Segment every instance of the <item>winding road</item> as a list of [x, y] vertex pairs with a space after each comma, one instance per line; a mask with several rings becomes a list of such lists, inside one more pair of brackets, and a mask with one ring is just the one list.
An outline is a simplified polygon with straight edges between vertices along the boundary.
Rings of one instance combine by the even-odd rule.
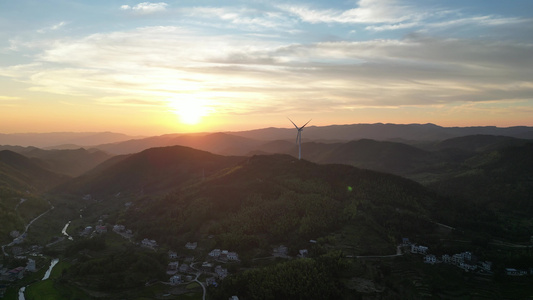
[[20, 237], [26, 234], [29, 228], [33, 223], [44, 215], [48, 213], [55, 208], [54, 207], [49, 201], [48, 203], [50, 204], [51, 208], [41, 214], [33, 219], [25, 226], [25, 230], [24, 231], [20, 236], [16, 238], [10, 243], [2, 246], [2, 251], [5, 256], [9, 256], [5, 251], [5, 247], [9, 247], [15, 245]]

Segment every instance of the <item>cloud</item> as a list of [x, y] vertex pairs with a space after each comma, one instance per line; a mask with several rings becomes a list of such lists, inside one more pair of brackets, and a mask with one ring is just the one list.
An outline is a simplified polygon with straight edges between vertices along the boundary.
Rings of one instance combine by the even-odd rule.
[[163, 2], [154, 3], [148, 2], [143, 2], [131, 7], [133, 6], [126, 5], [122, 5], [120, 8], [121, 10], [132, 11], [138, 14], [150, 14], [165, 11], [168, 5], [167, 3]]
[[0, 101], [13, 101], [21, 99], [19, 98], [21, 97], [6, 96], [0, 95]]
[[313, 8], [301, 5], [280, 5], [277, 7], [298, 17], [303, 21], [311, 23], [340, 23], [363, 24], [390, 23], [399, 23], [411, 20], [417, 20], [424, 14], [409, 6], [398, 4], [398, 1], [392, 0], [359, 0], [358, 7], [346, 10], [325, 9]]
[[[399, 39], [378, 39], [363, 41], [346, 41], [299, 43], [287, 43], [279, 40], [258, 38], [252, 35], [210, 35], [204, 32], [173, 26], [152, 26], [123, 31], [93, 34], [82, 37], [35, 43], [42, 48], [33, 63], [2, 68], [0, 74], [31, 85], [31, 90], [63, 94], [88, 96], [102, 104], [136, 106], [163, 105], [168, 98], [202, 99], [219, 112], [230, 114], [258, 113], [262, 111], [275, 112], [288, 110], [325, 111], [352, 109], [359, 107], [383, 107], [442, 105], [455, 102], [505, 101], [530, 99], [533, 94], [533, 62], [530, 58], [533, 51], [533, 44], [518, 42], [513, 43], [482, 39], [439, 38], [420, 34], [411, 34]], [[220, 18], [230, 18], [231, 11], [216, 11], [221, 13]], [[246, 11], [238, 11], [237, 16], [251, 13]], [[286, 107], [286, 102], [295, 103]]]
[[38, 33], [44, 33], [52, 31], [56, 31], [64, 27], [64, 26], [68, 24], [67, 22], [63, 21], [60, 22], [55, 24], [41, 29], [37, 30]]

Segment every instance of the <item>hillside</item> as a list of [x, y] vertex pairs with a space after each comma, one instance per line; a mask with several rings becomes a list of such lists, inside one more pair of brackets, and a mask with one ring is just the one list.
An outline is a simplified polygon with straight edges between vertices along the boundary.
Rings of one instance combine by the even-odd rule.
[[67, 177], [56, 174], [44, 168], [42, 162], [32, 160], [24, 156], [9, 150], [2, 150], [0, 153], [0, 185], [8, 186], [14, 188], [22, 190], [39, 191], [50, 189], [65, 180]]
[[172, 146], [170, 147], [152, 148], [132, 155], [113, 158], [83, 175], [68, 182], [55, 191], [64, 193], [89, 194], [96, 196], [110, 196], [118, 193], [127, 194], [155, 193], [164, 191], [191, 179], [200, 179], [217, 171], [235, 164], [244, 159], [237, 157], [226, 157], [182, 146]]
[[0, 146], [0, 150], [5, 149], [13, 151], [23, 155], [29, 158], [36, 158], [38, 163], [43, 167], [53, 172], [74, 177], [78, 176], [88, 171], [111, 157], [111, 155], [96, 149], [87, 150], [83, 148], [69, 149], [57, 149], [45, 150], [34, 147], [8, 146]]
[[[185, 237], [201, 239], [213, 234], [220, 246], [249, 252], [257, 248], [268, 248], [274, 243], [297, 245], [348, 226], [356, 226], [368, 235], [356, 238], [374, 240], [375, 244], [352, 251], [368, 252], [375, 251], [379, 252], [395, 251], [387, 236], [392, 235], [398, 237], [402, 234], [413, 234], [431, 230], [430, 215], [427, 209], [437, 199], [421, 186], [411, 181], [396, 176], [340, 165], [319, 165], [284, 155], [255, 156], [234, 167], [214, 173], [203, 181], [161, 198], [148, 197], [134, 204], [137, 209], [126, 211], [125, 224], [139, 233], [138, 238], [148, 237], [173, 245], [182, 243]], [[162, 224], [174, 224], [169, 227]]]
[[429, 185], [433, 189], [458, 201], [457, 206], [453, 206], [458, 212], [463, 211], [459, 207], [460, 202], [468, 203], [469, 207], [484, 207], [492, 212], [493, 218], [485, 222], [497, 223], [499, 218], [500, 221], [507, 220], [508, 231], [497, 233], [501, 236], [508, 236], [520, 240], [527, 240], [530, 235], [531, 225], [527, 222], [521, 222], [521, 218], [533, 218], [533, 199], [530, 194], [533, 189], [533, 177], [531, 171], [533, 167], [533, 142], [520, 146], [507, 147], [492, 151], [483, 152], [465, 161], [465, 171], [452, 173], [447, 178]]

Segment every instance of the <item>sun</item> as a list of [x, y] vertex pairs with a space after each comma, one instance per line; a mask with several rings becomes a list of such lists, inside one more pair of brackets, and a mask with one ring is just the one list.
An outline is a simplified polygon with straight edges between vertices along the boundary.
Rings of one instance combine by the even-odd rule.
[[201, 122], [202, 118], [208, 115], [209, 110], [202, 101], [190, 99], [174, 99], [169, 101], [169, 106], [171, 107], [171, 111], [177, 115], [180, 119], [181, 123], [189, 125], [195, 125]]

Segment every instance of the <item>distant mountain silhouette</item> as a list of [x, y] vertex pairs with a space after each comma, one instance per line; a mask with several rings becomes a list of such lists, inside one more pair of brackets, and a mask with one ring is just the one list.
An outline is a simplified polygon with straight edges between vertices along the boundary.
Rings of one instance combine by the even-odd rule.
[[225, 155], [244, 155], [255, 148], [258, 145], [264, 142], [224, 133], [211, 133], [209, 134], [175, 134], [158, 136], [141, 139], [136, 139], [118, 143], [99, 145], [97, 148], [110, 153], [117, 154], [127, 154], [136, 153], [150, 148], [171, 146], [178, 145], [185, 146], [218, 154]]
[[28, 133], [6, 134], [0, 134], [0, 145], [27, 146], [31, 146], [43, 148], [46, 147], [54, 147], [58, 145], [68, 145], [69, 149], [71, 149], [71, 144], [80, 145], [76, 147], [96, 145], [100, 144], [124, 141], [135, 137], [119, 133], [105, 132], [54, 132], [52, 133]]
[[[377, 123], [375, 124], [357, 124], [345, 125], [315, 126], [309, 126], [304, 129], [303, 138], [310, 140], [342, 140], [346, 141], [364, 139], [385, 140], [400, 139], [418, 141], [440, 141], [451, 138], [469, 135], [483, 134], [488, 135], [498, 135], [529, 139], [533, 139], [533, 127], [519, 126], [515, 127], [501, 128], [492, 126], [468, 127], [443, 127], [433, 124], [387, 124]], [[266, 128], [257, 130], [234, 132], [229, 132], [230, 134], [250, 138], [265, 140], [277, 140], [294, 139], [296, 135], [294, 128]]]

